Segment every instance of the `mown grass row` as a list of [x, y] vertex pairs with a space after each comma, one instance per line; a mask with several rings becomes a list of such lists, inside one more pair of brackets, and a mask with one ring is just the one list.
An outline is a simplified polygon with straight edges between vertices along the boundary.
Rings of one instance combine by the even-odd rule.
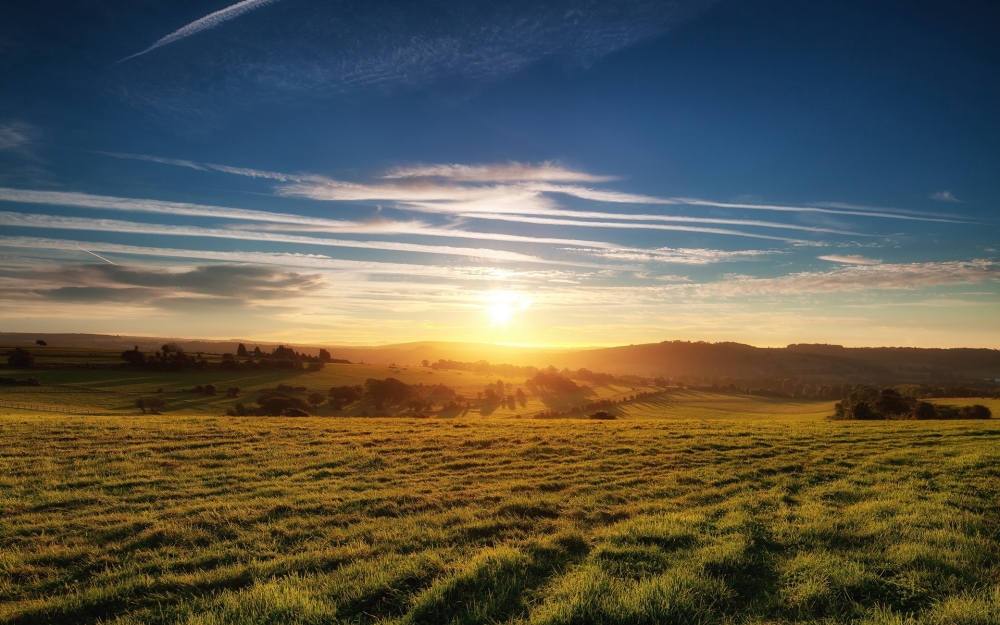
[[0, 620], [12, 623], [545, 623], [997, 623], [1000, 606], [1000, 426], [990, 422], [968, 424], [703, 421], [533, 422], [493, 420], [456, 424], [439, 420], [129, 419], [7, 415], [0, 420]]

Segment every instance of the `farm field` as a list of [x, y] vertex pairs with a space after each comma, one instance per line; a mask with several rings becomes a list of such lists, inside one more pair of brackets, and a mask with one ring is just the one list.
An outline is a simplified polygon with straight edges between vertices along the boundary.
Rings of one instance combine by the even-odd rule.
[[[766, 418], [760, 404], [732, 397], [691, 394], [671, 397], [679, 412], [674, 419], [635, 414], [616, 421], [481, 419], [222, 418], [174, 414], [139, 417], [82, 417], [0, 409], [0, 621], [11, 623], [751, 623], [997, 623], [1000, 610], [1000, 428], [996, 422], [830, 422], [811, 416]], [[723, 407], [745, 416], [738, 419], [708, 418]]]
[[[320, 372], [278, 370], [228, 371], [218, 369], [172, 372], [98, 368], [6, 369], [4, 375], [22, 379], [30, 376], [40, 380], [41, 386], [0, 387], [0, 408], [26, 405], [112, 415], [140, 414], [134, 403], [138, 397], [155, 394], [168, 401], [164, 414], [218, 416], [239, 402], [252, 404], [256, 391], [282, 384], [300, 387], [326, 395], [331, 387], [362, 384], [368, 379], [394, 377], [410, 385], [445, 385], [467, 398], [471, 406], [433, 411], [437, 417], [529, 417], [546, 410], [566, 411], [575, 406], [603, 399], [619, 400], [645, 391], [657, 395], [608, 408], [622, 418], [664, 417], [709, 419], [722, 418], [817, 418], [833, 414], [833, 402], [826, 402], [673, 390], [637, 385], [613, 384], [593, 385], [579, 392], [550, 393], [525, 387], [525, 377], [510, 377], [466, 371], [436, 370], [424, 367], [394, 367], [360, 364], [329, 364]], [[117, 355], [93, 350], [62, 349], [39, 352], [52, 362], [103, 362], [120, 365]], [[406, 413], [401, 405], [376, 409], [370, 400], [364, 399], [335, 412], [326, 403], [313, 410], [317, 416], [348, 416]], [[514, 405], [477, 401], [477, 393], [501, 378], [511, 391], [518, 387], [525, 392], [525, 400]], [[214, 384], [221, 392], [212, 396], [188, 392], [197, 385]], [[224, 390], [233, 386], [241, 387], [241, 397], [227, 398]]]

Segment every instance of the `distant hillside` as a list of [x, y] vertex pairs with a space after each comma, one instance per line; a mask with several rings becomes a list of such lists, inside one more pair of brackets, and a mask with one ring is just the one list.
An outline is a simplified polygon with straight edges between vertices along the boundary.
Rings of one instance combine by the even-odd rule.
[[[371, 347], [290, 344], [299, 351], [315, 356], [321, 346], [328, 349], [334, 358], [377, 364], [419, 365], [423, 360], [434, 362], [440, 359], [470, 362], [485, 360], [494, 363], [577, 369], [581, 367], [600, 372], [654, 376], [695, 381], [706, 379], [810, 378], [819, 381], [888, 383], [927, 382], [942, 384], [1000, 379], [1000, 350], [967, 348], [941, 349], [898, 347], [845, 348], [837, 345], [815, 344], [796, 344], [781, 348], [762, 348], [731, 342], [718, 343], [667, 341], [659, 343], [576, 350], [552, 350], [473, 343], [422, 342]], [[165, 342], [175, 342], [187, 351], [213, 353], [235, 352], [239, 342], [270, 352], [278, 343], [236, 339], [221, 341], [83, 334], [46, 334], [0, 333], [0, 345], [33, 345], [36, 339], [43, 339], [53, 346], [128, 349], [137, 344], [143, 350], [155, 350]]]
[[887, 347], [867, 348], [845, 348], [841, 346], [817, 344], [799, 344], [781, 348], [760, 348], [737, 343], [672, 342], [667, 342], [578, 351], [571, 354], [555, 354], [538, 357], [557, 366], [580, 366], [611, 373], [631, 373], [641, 375], [660, 375], [671, 378], [694, 377], [724, 378], [764, 378], [803, 377], [838, 381], [891, 383], [932, 381], [943, 383], [950, 381], [981, 381], [1000, 378], [1000, 350], [962, 348], [952, 349], [900, 348]]

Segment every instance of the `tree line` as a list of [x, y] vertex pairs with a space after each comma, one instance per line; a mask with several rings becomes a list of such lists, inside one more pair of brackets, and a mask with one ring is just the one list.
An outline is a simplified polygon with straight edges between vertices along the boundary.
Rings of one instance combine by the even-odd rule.
[[929, 403], [913, 397], [904, 396], [894, 388], [877, 389], [871, 386], [864, 386], [852, 391], [846, 399], [835, 404], [835, 413], [831, 418], [835, 420], [922, 420], [945, 419], [989, 419], [992, 415], [988, 407], [981, 405], [975, 405], [959, 407]]
[[138, 345], [132, 350], [123, 351], [120, 356], [130, 367], [159, 370], [184, 370], [216, 368], [226, 370], [280, 369], [321, 371], [326, 363], [335, 362], [347, 363], [348, 361], [332, 359], [328, 351], [321, 348], [319, 356], [312, 356], [297, 352], [293, 348], [280, 345], [269, 352], [264, 352], [258, 347], [249, 352], [241, 342], [237, 354], [228, 353], [222, 354], [220, 363], [212, 363], [205, 359], [200, 352], [194, 355], [186, 353], [181, 347], [173, 343], [163, 344], [161, 349], [149, 354], [140, 351]]

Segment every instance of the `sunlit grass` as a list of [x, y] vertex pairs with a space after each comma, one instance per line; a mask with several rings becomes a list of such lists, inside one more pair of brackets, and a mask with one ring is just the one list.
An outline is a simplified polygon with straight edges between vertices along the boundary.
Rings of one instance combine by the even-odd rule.
[[1000, 427], [992, 422], [956, 423], [630, 419], [610, 422], [486, 420], [238, 419], [193, 417], [93, 418], [7, 413], [0, 420], [0, 616], [5, 622], [230, 623], [763, 623], [768, 622], [997, 623], [1000, 571]]

